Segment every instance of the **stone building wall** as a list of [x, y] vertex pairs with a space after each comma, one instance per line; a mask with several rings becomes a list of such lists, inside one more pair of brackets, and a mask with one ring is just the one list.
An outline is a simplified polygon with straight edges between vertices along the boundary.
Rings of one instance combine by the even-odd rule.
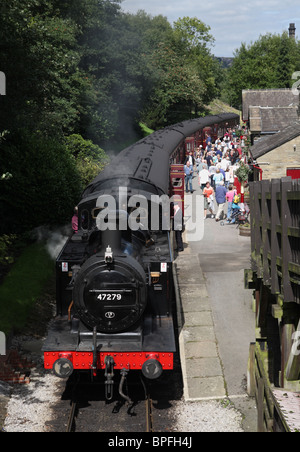
[[[263, 171], [263, 179], [271, 179], [285, 177], [286, 175], [287, 168], [294, 167], [300, 167], [300, 135], [298, 137], [267, 153], [261, 157], [257, 158], [257, 162]], [[294, 145], [296, 145], [296, 150], [294, 150]]]

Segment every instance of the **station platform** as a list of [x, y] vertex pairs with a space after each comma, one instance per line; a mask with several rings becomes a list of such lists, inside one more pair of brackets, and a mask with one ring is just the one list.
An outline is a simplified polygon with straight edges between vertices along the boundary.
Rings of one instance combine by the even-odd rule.
[[[179, 329], [179, 342], [184, 384], [184, 397], [186, 401], [196, 401], [228, 398], [237, 400], [248, 397], [246, 389], [246, 380], [249, 351], [249, 344], [255, 340], [255, 318], [252, 308], [252, 292], [244, 289], [244, 269], [250, 268], [250, 238], [239, 236], [239, 231], [236, 225], [224, 225], [209, 216], [204, 221], [204, 234], [202, 240], [189, 242], [187, 233], [183, 233], [184, 251], [178, 254], [174, 267]], [[200, 199], [201, 192], [194, 179], [194, 193], [185, 196], [185, 212], [195, 195]]]
[[222, 398], [226, 397], [226, 392], [223, 372], [218, 350], [211, 305], [205, 279], [202, 271], [198, 256], [190, 254], [187, 252], [180, 255], [176, 260], [176, 270], [179, 290], [178, 294], [181, 309], [179, 315], [179, 342], [184, 384], [184, 397], [186, 401], [190, 401]]

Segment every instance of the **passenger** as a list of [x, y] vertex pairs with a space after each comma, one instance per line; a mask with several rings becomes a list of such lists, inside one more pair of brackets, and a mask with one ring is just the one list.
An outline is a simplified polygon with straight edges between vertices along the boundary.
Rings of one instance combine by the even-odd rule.
[[175, 235], [177, 246], [177, 251], [180, 252], [184, 251], [183, 241], [182, 238], [182, 234], [184, 230], [184, 221], [182, 209], [180, 207], [178, 202], [174, 202], [174, 227]]
[[235, 195], [233, 199], [232, 208], [231, 219], [230, 224], [234, 224], [236, 221], [237, 216], [239, 211], [241, 210], [239, 204], [240, 199], [238, 195]]
[[226, 194], [226, 199], [228, 203], [227, 220], [228, 224], [230, 222], [232, 210], [232, 206], [234, 197], [237, 193], [237, 192], [232, 184], [230, 184], [228, 188], [228, 192]]
[[215, 152], [214, 150], [213, 155], [213, 164], [216, 165], [217, 165], [218, 161], [218, 157]]
[[199, 175], [201, 171], [205, 168], [207, 169], [207, 165], [206, 160], [202, 157], [199, 159], [201, 160], [198, 166], [198, 173]]
[[201, 154], [197, 154], [196, 161], [195, 159], [197, 169], [197, 173], [199, 174], [200, 168], [200, 164], [202, 163], [202, 159], [200, 155]]
[[209, 171], [211, 178], [211, 184], [213, 189], [215, 190], [215, 182], [214, 177], [216, 173], [217, 169], [215, 164], [213, 164], [209, 167]]
[[219, 168], [218, 169], [217, 167], [216, 172], [213, 177], [215, 188], [216, 189], [220, 184], [222, 181], [224, 184], [224, 176], [221, 172]]
[[210, 142], [208, 142], [206, 147], [206, 151], [209, 152], [213, 151], [212, 150], [212, 143]]
[[218, 206], [218, 210], [216, 216], [216, 222], [217, 222], [221, 219], [221, 215], [223, 217], [225, 216], [225, 212], [224, 210], [226, 202], [226, 195], [227, 191], [224, 185], [224, 181], [222, 179], [216, 188], [216, 201]]
[[189, 160], [190, 164], [190, 165], [194, 167], [195, 163], [195, 159], [193, 155], [193, 152], [191, 152], [190, 151], [189, 156], [186, 157], [185, 164], [186, 165]]
[[205, 164], [204, 163], [203, 168], [199, 173], [199, 184], [201, 188], [202, 192], [206, 186], [207, 182], [210, 182], [210, 174], [207, 168], [207, 165]]
[[222, 160], [223, 153], [221, 149], [221, 146], [219, 146], [215, 149], [217, 150], [215, 151], [218, 158], [220, 157]]
[[189, 189], [192, 194], [193, 192], [192, 182], [193, 174], [193, 166], [191, 165], [189, 159], [186, 163], [185, 167], [184, 165], [185, 178], [186, 192], [188, 193]]
[[230, 165], [230, 162], [229, 157], [226, 157], [224, 156], [221, 161], [221, 167], [226, 173], [227, 169], [229, 169]]
[[225, 185], [226, 189], [228, 189], [230, 184], [230, 171], [229, 166], [228, 168], [225, 172]]
[[74, 209], [74, 214], [72, 218], [72, 229], [74, 234], [77, 234], [78, 232], [78, 208], [77, 205]]
[[211, 213], [211, 218], [214, 218], [214, 191], [209, 182], [207, 182], [206, 186], [203, 191], [204, 199], [204, 219], [206, 219], [207, 215], [207, 211], [208, 209]]
[[210, 144], [211, 145], [212, 140], [211, 135], [209, 132], [206, 137], [206, 145]]
[[210, 167], [213, 163], [213, 158], [209, 152], [206, 152], [206, 159], [208, 168], [210, 168]]

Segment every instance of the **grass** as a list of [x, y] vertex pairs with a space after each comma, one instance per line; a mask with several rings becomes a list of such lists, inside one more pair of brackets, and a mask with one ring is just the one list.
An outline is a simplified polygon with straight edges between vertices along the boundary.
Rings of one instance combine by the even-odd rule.
[[13, 332], [18, 332], [25, 326], [29, 315], [32, 311], [38, 298], [40, 297], [47, 282], [54, 272], [54, 264], [42, 243], [36, 243], [27, 247], [22, 253], [5, 278], [0, 288], [0, 330], [6, 334]]
[[214, 99], [207, 107], [208, 111], [209, 109], [209, 114], [213, 115], [217, 115], [223, 113], [229, 113], [227, 112], [239, 114], [241, 117], [241, 111], [238, 110], [230, 106], [219, 99]]

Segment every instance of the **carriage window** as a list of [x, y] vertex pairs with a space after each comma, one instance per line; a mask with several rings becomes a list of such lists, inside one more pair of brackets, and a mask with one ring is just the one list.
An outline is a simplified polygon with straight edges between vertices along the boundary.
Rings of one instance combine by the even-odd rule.
[[83, 210], [81, 214], [81, 228], [84, 230], [88, 230], [89, 228], [89, 214], [88, 210]]
[[172, 178], [172, 186], [175, 187], [179, 188], [182, 187], [183, 179], [181, 178]]
[[94, 220], [97, 219], [98, 214], [100, 213], [102, 209], [98, 208], [94, 208], [93, 210], [92, 208], [92, 217]]

